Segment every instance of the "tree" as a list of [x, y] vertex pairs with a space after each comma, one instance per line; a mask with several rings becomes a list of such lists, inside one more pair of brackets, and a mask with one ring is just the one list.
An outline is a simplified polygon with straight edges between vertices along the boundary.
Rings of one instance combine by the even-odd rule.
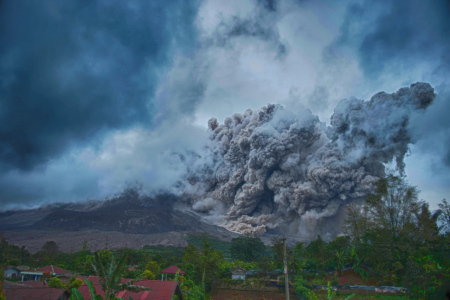
[[0, 267], [0, 300], [6, 300], [5, 292], [4, 291], [4, 281], [5, 277], [3, 268]]
[[205, 282], [210, 287], [212, 282], [216, 279], [216, 271], [223, 260], [223, 254], [221, 251], [217, 251], [212, 248], [209, 238], [203, 236], [203, 243], [202, 254], [200, 257], [200, 262], [199, 266], [203, 269], [202, 272], [202, 287], [205, 292]]
[[48, 283], [48, 287], [53, 288], [65, 289], [66, 287], [59, 278], [55, 277], [51, 277]]
[[[107, 265], [112, 259], [112, 252], [108, 250], [101, 250], [101, 251], [97, 253], [103, 265]], [[95, 260], [95, 255], [90, 255], [92, 256], [87, 256], [86, 259], [84, 266], [84, 272], [88, 273], [89, 274], [94, 274], [93, 263]]]
[[350, 236], [357, 244], [366, 231], [374, 225], [370, 218], [369, 213], [369, 207], [366, 205], [359, 205], [355, 203], [351, 203], [346, 206], [347, 210], [347, 217], [344, 222], [343, 231], [346, 235]]
[[428, 205], [418, 199], [418, 192], [417, 188], [408, 184], [404, 178], [390, 175], [385, 178], [380, 178], [376, 184], [374, 192], [366, 197], [363, 208], [356, 209], [350, 207], [349, 211], [350, 215], [346, 222], [346, 228], [352, 237], [356, 256], [360, 262], [365, 261], [376, 273], [378, 278], [386, 284], [401, 284], [406, 271], [406, 267], [411, 256], [422, 255], [431, 249], [430, 243], [438, 240], [438, 229], [436, 222], [440, 212], [432, 214], [429, 210]]
[[48, 241], [42, 246], [41, 250], [45, 255], [53, 257], [59, 254], [60, 250], [59, 251], [59, 246], [53, 241]]
[[145, 269], [146, 270], [150, 271], [155, 277], [159, 272], [159, 266], [157, 262], [155, 261], [149, 261], [146, 266]]
[[141, 275], [141, 277], [146, 278], [148, 280], [154, 280], [155, 278], [155, 277], [154, 273], [149, 270], [145, 270]]
[[304, 259], [307, 254], [306, 250], [305, 243], [301, 242], [297, 242], [294, 247], [293, 254], [294, 252], [294, 257], [297, 259]]
[[432, 213], [429, 209], [429, 203], [423, 203], [420, 209], [420, 212], [415, 212], [416, 219], [416, 223], [415, 236], [419, 243], [434, 241], [438, 237], [440, 228], [438, 227], [437, 222], [442, 212], [441, 210], [437, 210], [436, 212]]
[[259, 260], [264, 253], [266, 249], [264, 244], [259, 237], [244, 236], [240, 236], [240, 237], [232, 239], [232, 244], [230, 248], [231, 255], [233, 259], [237, 259], [248, 262], [255, 261]]
[[75, 276], [72, 276], [69, 280], [69, 282], [67, 286], [67, 289], [70, 291], [74, 288], [78, 289], [83, 283], [83, 281]]
[[264, 273], [270, 272], [274, 270], [275, 269], [273, 261], [271, 257], [269, 256], [263, 256], [258, 262], [258, 267], [263, 270]]
[[366, 201], [372, 220], [378, 228], [382, 229], [388, 233], [392, 240], [397, 240], [400, 234], [412, 223], [413, 223], [415, 214], [418, 213], [423, 202], [418, 200], [418, 192], [417, 188], [407, 184], [404, 178], [390, 175], [385, 178], [380, 178], [376, 184], [375, 192], [367, 196]]
[[313, 259], [317, 266], [321, 266], [320, 267], [322, 271], [325, 269], [325, 264], [327, 260], [328, 256], [329, 257], [327, 249], [326, 244], [322, 239], [320, 235], [318, 235], [318, 238], [310, 243], [306, 249], [308, 253]]
[[189, 264], [196, 265], [199, 261], [200, 254], [199, 254], [197, 249], [193, 243], [188, 243], [188, 245], [185, 249], [183, 253], [183, 257], [182, 259], [185, 264]]
[[309, 298], [309, 289], [305, 286], [308, 286], [308, 282], [305, 280], [304, 280], [302, 276], [298, 275], [294, 277], [295, 281], [294, 284], [294, 288], [296, 295], [298, 295], [300, 298], [307, 299]]
[[82, 248], [81, 251], [85, 252], [89, 252], [89, 249], [87, 240], [84, 240], [82, 244]]
[[185, 265], [186, 277], [196, 283], [202, 287], [203, 291], [210, 288], [212, 283], [217, 277], [217, 271], [224, 260], [222, 251], [217, 251], [212, 247], [210, 239], [204, 234], [198, 238], [202, 241], [202, 245], [201, 254], [197, 249], [194, 244], [190, 243], [188, 244], [183, 253], [183, 262]]
[[351, 248], [350, 240], [348, 237], [344, 236], [339, 236], [341, 237], [337, 237], [333, 240], [329, 242], [327, 247], [328, 247], [331, 252], [337, 252], [335, 251], [344, 252], [349, 252]]
[[284, 243], [282, 238], [273, 238], [272, 241], [272, 248], [273, 258], [274, 264], [278, 267], [279, 267], [283, 264], [284, 254]]
[[[91, 252], [89, 249], [87, 242], [87, 240], [84, 240], [82, 244], [81, 249], [76, 255], [75, 264], [75, 269], [81, 272], [81, 271], [85, 272], [86, 262], [86, 261], [91, 254]], [[91, 271], [89, 266], [88, 268], [90, 272]]]
[[[283, 238], [273, 238], [272, 241], [272, 247], [273, 259], [274, 265], [278, 268], [284, 268], [284, 243]], [[291, 249], [287, 248], [286, 251], [288, 262], [293, 262], [294, 260], [294, 254]]]
[[191, 280], [187, 280], [180, 284], [180, 288], [182, 292], [184, 297], [182, 298], [185, 300], [202, 300], [206, 299], [205, 292]]
[[438, 204], [438, 206], [442, 213], [440, 214], [439, 219], [439, 220], [442, 224], [444, 230], [450, 231], [450, 203], [445, 199], [443, 199], [441, 203]]
[[40, 251], [39, 250], [37, 254], [46, 264], [50, 264], [54, 263], [57, 258], [57, 257], [60, 252], [58, 245], [53, 241], [47, 241], [42, 247]]
[[[120, 284], [124, 271], [126, 270], [127, 254], [124, 255], [116, 265], [113, 256], [110, 262], [104, 267], [102, 259], [97, 251], [94, 255], [94, 259], [91, 263], [96, 275], [98, 276], [100, 286], [104, 292], [104, 298], [109, 300], [114, 298], [116, 293], [125, 290], [133, 292], [146, 291], [150, 291], [150, 289], [146, 287], [133, 285], [133, 283], [143, 278], [139, 278], [133, 279], [122, 284]], [[91, 291], [92, 286], [92, 282], [85, 281], [88, 285]]]

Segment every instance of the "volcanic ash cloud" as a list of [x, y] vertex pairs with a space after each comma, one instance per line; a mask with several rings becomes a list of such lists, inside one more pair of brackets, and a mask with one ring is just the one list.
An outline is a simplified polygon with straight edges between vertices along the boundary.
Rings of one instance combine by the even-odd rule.
[[385, 175], [385, 164], [394, 161], [399, 172], [403, 172], [405, 155], [412, 140], [408, 125], [411, 115], [422, 113], [432, 102], [435, 97], [434, 90], [428, 83], [417, 83], [391, 94], [380, 92], [367, 101], [354, 98], [341, 100], [334, 110], [329, 128], [307, 109], [299, 111], [288, 110], [278, 105], [268, 105], [256, 111], [248, 110], [243, 114], [236, 114], [225, 119], [224, 124], [219, 124], [215, 117], [208, 121], [211, 142], [204, 152], [193, 160], [187, 179], [189, 183], [185, 191], [194, 209], [214, 219], [229, 230], [241, 233], [261, 234], [269, 230], [313, 238], [318, 233], [337, 234], [340, 228], [335, 223], [344, 204], [361, 199], [372, 190], [377, 179]]

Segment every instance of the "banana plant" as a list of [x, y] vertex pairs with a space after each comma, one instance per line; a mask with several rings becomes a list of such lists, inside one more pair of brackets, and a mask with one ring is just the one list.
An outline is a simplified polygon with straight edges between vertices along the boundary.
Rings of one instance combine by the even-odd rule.
[[[104, 298], [100, 295], [96, 294], [94, 287], [93, 289], [93, 284], [91, 281], [87, 281], [85, 280], [90, 292], [90, 299], [93, 300], [102, 300], [106, 299]], [[85, 300], [85, 299], [79, 290], [75, 288], [72, 289], [72, 294], [70, 298], [72, 300]], [[118, 297], [114, 297], [113, 300], [125, 300], [122, 298]], [[130, 296], [128, 299], [129, 300], [133, 300]]]
[[368, 274], [361, 265], [364, 263], [364, 259], [363, 259], [359, 257], [358, 256], [353, 248], [351, 250], [350, 261], [352, 265], [353, 270], [358, 274], [361, 275], [364, 280], [367, 280], [368, 278]]
[[[105, 269], [97, 252], [94, 255], [94, 262], [92, 262], [92, 266], [99, 280], [99, 284], [104, 292], [104, 296], [97, 295], [92, 282], [87, 280], [85, 282], [89, 289], [90, 293], [90, 298], [93, 300], [116, 300], [123, 299], [114, 296], [120, 291], [129, 291], [133, 292], [146, 291], [152, 290], [143, 286], [133, 285], [133, 283], [142, 279], [141, 277], [128, 281], [122, 284], [120, 284], [121, 279], [126, 266], [127, 254], [124, 255], [120, 260], [118, 264], [116, 264], [113, 257], [106, 270]], [[79, 290], [74, 288], [72, 291], [71, 299], [80, 300], [85, 300]], [[129, 299], [133, 299], [130, 296]]]
[[342, 275], [342, 272], [344, 264], [344, 260], [346, 259], [345, 255], [343, 251], [336, 251], [336, 267], [337, 275]]
[[96, 252], [94, 256], [96, 264], [92, 263], [94, 270], [98, 277], [100, 286], [104, 292], [104, 299], [107, 300], [114, 299], [114, 295], [120, 291], [124, 291], [125, 290], [133, 292], [146, 291], [150, 291], [151, 289], [141, 286], [133, 285], [133, 283], [142, 279], [140, 277], [126, 282], [122, 284], [120, 284], [124, 270], [125, 271], [128, 254], [125, 254], [116, 266], [115, 262], [113, 257], [111, 261], [108, 266], [106, 272], [99, 255]]

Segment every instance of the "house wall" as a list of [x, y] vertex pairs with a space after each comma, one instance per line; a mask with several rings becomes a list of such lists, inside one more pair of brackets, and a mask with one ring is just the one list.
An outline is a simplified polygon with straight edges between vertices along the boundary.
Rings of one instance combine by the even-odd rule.
[[5, 277], [10, 278], [15, 278], [20, 276], [20, 271], [19, 271], [15, 269], [11, 268], [12, 269], [8, 269], [4, 271], [4, 273]]
[[246, 275], [246, 273], [247, 271], [243, 269], [235, 269], [230, 272], [234, 275]]
[[236, 280], [239, 279], [245, 280], [245, 275], [232, 275], [232, 279]]
[[42, 275], [34, 275], [26, 274], [28, 275], [23, 275], [22, 281], [40, 281], [42, 277]]

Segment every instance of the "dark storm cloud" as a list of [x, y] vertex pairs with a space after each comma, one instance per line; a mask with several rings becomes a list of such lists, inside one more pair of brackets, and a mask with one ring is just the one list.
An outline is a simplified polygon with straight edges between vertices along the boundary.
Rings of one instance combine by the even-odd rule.
[[157, 70], [168, 63], [175, 50], [189, 52], [189, 47], [194, 46], [196, 33], [193, 23], [198, 9], [191, 1], [64, 1], [2, 1], [0, 7], [0, 162], [2, 169], [14, 169], [29, 170], [59, 156], [70, 147], [90, 141], [110, 129], [125, 128], [136, 123], [150, 124], [153, 111], [149, 102], [157, 85]]
[[329, 48], [324, 52], [326, 57], [334, 59], [335, 51], [341, 48], [352, 49], [356, 55], [366, 83], [382, 82], [384, 76], [402, 78], [405, 82], [421, 80], [430, 82], [436, 86], [436, 100], [423, 117], [411, 121], [410, 125], [416, 134], [416, 140], [421, 139], [415, 149], [422, 156], [431, 156], [435, 163], [435, 167], [430, 167], [431, 175], [446, 174], [449, 170], [442, 166], [450, 166], [449, 160], [450, 156], [450, 119], [448, 115], [450, 107], [450, 1], [439, 0], [427, 1], [412, 0], [414, 1], [386, 1], [380, 2], [366, 1], [361, 4], [353, 4], [348, 6], [340, 34]]
[[277, 0], [258, 0], [258, 3], [262, 6], [267, 10], [272, 12], [277, 10], [277, 6], [279, 1]]
[[340, 46], [351, 44], [357, 48], [360, 64], [366, 76], [376, 78], [387, 68], [392, 67], [396, 68], [401, 67], [402, 69], [412, 67], [419, 62], [428, 62], [434, 65], [436, 72], [450, 71], [450, 64], [447, 56], [450, 51], [450, 2], [442, 0], [428, 1], [383, 1], [382, 6], [377, 2], [367, 1], [362, 4], [353, 4], [348, 7], [346, 18], [341, 29], [341, 35], [336, 44]]
[[418, 145], [418, 150], [421, 150], [423, 154], [429, 154], [437, 156], [437, 162], [433, 169], [436, 173], [441, 173], [440, 171], [448, 172], [448, 170], [442, 170], [442, 166], [450, 167], [450, 121], [449, 117], [450, 107], [450, 85], [441, 85], [436, 88], [438, 95], [434, 104], [425, 114], [423, 118], [417, 120], [411, 125], [417, 133], [417, 139], [422, 139]]
[[318, 86], [315, 87], [311, 94], [307, 97], [308, 101], [308, 107], [313, 110], [317, 111], [321, 111], [325, 109], [329, 105], [328, 101], [330, 96], [328, 89], [324, 86]]
[[288, 53], [288, 48], [287, 41], [283, 41], [276, 26], [278, 19], [273, 13], [276, 13], [276, 1], [258, 1], [258, 5], [255, 13], [245, 17], [233, 16], [232, 18], [224, 20], [218, 25], [211, 41], [209, 42], [220, 47], [232, 47], [235, 39], [238, 38], [242, 38], [247, 39], [247, 43], [252, 43], [251, 38], [257, 39], [263, 41], [269, 47], [273, 48], [277, 54], [277, 58], [284, 58]]

